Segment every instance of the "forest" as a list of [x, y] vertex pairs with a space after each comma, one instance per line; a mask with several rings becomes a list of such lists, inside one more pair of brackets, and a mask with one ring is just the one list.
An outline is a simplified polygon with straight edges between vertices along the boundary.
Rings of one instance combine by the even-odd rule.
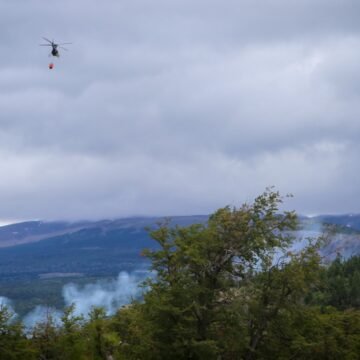
[[237, 207], [224, 207], [213, 213], [205, 223], [182, 226], [172, 226], [166, 221], [159, 223], [157, 228], [149, 230], [151, 238], [158, 245], [151, 249], [144, 249], [142, 255], [150, 261], [154, 276], [143, 281], [143, 296], [120, 309], [111, 317], [101, 308], [95, 308], [86, 316], [76, 316], [74, 305], [65, 308], [59, 325], [49, 311], [45, 320], [29, 330], [4, 305], [0, 310], [0, 360], [30, 359], [54, 360], [187, 359], [227, 360], [284, 359], [360, 359], [360, 255], [344, 259], [339, 255], [332, 263], [326, 263], [318, 251], [331, 234], [309, 239], [307, 246], [298, 251], [290, 250], [298, 220], [295, 212], [281, 211], [284, 198], [277, 192], [268, 189], [251, 203]]

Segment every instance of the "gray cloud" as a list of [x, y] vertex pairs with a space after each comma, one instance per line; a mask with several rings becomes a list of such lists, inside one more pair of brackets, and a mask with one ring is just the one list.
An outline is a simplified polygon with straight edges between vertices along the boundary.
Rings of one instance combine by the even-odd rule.
[[[0, 0], [0, 50], [3, 55], [0, 60], [0, 158], [2, 166], [0, 181], [0, 218], [32, 218], [55, 219], [93, 218], [145, 214], [157, 215], [207, 213], [220, 206], [249, 200], [269, 185], [274, 185], [282, 192], [292, 192], [297, 197], [289, 204], [301, 212], [358, 212], [357, 187], [360, 125], [359, 120], [360, 26], [357, 20], [360, 4], [356, 0], [272, 1], [155, 1], [64, 1], [60, 3], [30, 0], [14, 3]], [[55, 64], [54, 71], [47, 70], [47, 49], [38, 47], [42, 35], [74, 43]]]

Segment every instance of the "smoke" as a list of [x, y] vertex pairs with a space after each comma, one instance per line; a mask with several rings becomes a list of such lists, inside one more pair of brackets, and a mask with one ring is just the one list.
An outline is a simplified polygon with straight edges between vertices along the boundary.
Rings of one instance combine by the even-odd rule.
[[0, 307], [6, 306], [10, 311], [12, 308], [12, 304], [11, 300], [5, 297], [1, 296], [0, 297]]
[[16, 319], [18, 315], [15, 313], [12, 302], [9, 298], [1, 296], [0, 297], [0, 309], [3, 310], [4, 310], [5, 307], [7, 309], [9, 314], [9, 318], [7, 319], [8, 323], [12, 322], [12, 321], [16, 320]]
[[[121, 272], [116, 279], [105, 281], [99, 281], [95, 283], [82, 286], [71, 283], [64, 286], [62, 292], [65, 305], [75, 304], [75, 315], [83, 315], [86, 319], [93, 307], [103, 307], [108, 315], [115, 313], [121, 306], [128, 304], [135, 298], [140, 298], [142, 290], [138, 286], [143, 280], [151, 274], [149, 271], [138, 270], [133, 273]], [[63, 312], [57, 309], [45, 306], [39, 305], [23, 317], [22, 321], [26, 329], [30, 330], [37, 324], [46, 322], [51, 318], [54, 326], [61, 326], [61, 319]], [[0, 296], [0, 305], [6, 305], [8, 309], [16, 315], [13, 309], [11, 300], [5, 297]]]
[[63, 295], [65, 303], [68, 306], [75, 303], [75, 314], [87, 316], [93, 307], [103, 307], [108, 315], [112, 314], [120, 307], [131, 302], [131, 300], [140, 296], [141, 294], [141, 290], [138, 286], [140, 282], [145, 278], [140, 272], [130, 274], [126, 272], [121, 272], [115, 280], [97, 282], [94, 284], [88, 284], [82, 287], [75, 284], [68, 284], [63, 287]]
[[12, 302], [9, 298], [1, 296], [0, 297], [0, 308], [6, 307], [9, 311], [9, 312], [13, 314], [13, 317], [17, 315], [16, 314], [14, 310]]
[[24, 316], [22, 320], [23, 323], [26, 329], [31, 329], [37, 324], [47, 322], [51, 318], [54, 325], [56, 326], [60, 326], [61, 324], [61, 320], [62, 312], [54, 308], [43, 306], [39, 305], [41, 306], [36, 306], [31, 312]]

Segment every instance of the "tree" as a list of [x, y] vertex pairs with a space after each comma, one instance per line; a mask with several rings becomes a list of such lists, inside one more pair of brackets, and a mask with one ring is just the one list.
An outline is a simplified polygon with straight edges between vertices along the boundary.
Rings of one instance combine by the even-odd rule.
[[84, 328], [84, 335], [87, 341], [87, 349], [86, 351], [88, 358], [95, 360], [104, 360], [113, 359], [113, 355], [117, 353], [118, 348], [120, 344], [120, 340], [117, 333], [111, 330], [110, 326], [110, 322], [107, 318], [106, 313], [104, 309], [99, 307], [94, 307], [89, 314], [89, 320], [86, 324]]
[[6, 306], [0, 304], [0, 360], [15, 360], [20, 359], [29, 360], [36, 359], [36, 355], [34, 351], [30, 348], [30, 341], [26, 337], [24, 333], [24, 329], [22, 323], [16, 320], [14, 315], [12, 311]]
[[360, 256], [353, 256], [346, 260], [339, 255], [330, 265], [325, 273], [324, 285], [325, 299], [325, 305], [331, 305], [339, 309], [354, 308], [360, 308]]
[[38, 358], [41, 360], [51, 360], [60, 358], [57, 345], [59, 340], [59, 329], [55, 321], [52, 311], [47, 308], [45, 320], [40, 322], [36, 324], [32, 330], [31, 339], [32, 337], [32, 344], [36, 350], [38, 354]]
[[59, 331], [58, 349], [60, 354], [59, 358], [65, 360], [79, 360], [86, 359], [85, 355], [86, 351], [86, 343], [83, 334], [83, 328], [85, 320], [84, 320], [83, 316], [77, 316], [74, 314], [76, 305], [72, 304], [65, 308], [63, 315], [61, 319], [62, 325]]
[[[246, 204], [239, 208], [224, 207], [210, 216], [207, 224], [196, 224], [185, 228], [179, 227], [171, 228], [168, 222], [159, 225], [158, 229], [150, 233], [160, 246], [160, 250], [144, 251], [151, 260], [153, 269], [157, 275], [156, 280], [149, 279], [147, 285], [149, 290], [144, 297], [144, 304], [137, 309], [141, 314], [144, 326], [150, 329], [146, 334], [149, 347], [146, 358], [151, 358], [150, 348], [154, 349], [152, 358], [163, 359], [171, 357], [182, 359], [218, 358], [219, 354], [225, 353], [226, 344], [219, 338], [219, 334], [229, 332], [229, 326], [234, 323], [234, 314], [226, 310], [242, 295], [242, 290], [254, 275], [272, 262], [275, 252], [287, 248], [293, 239], [288, 230], [294, 230], [297, 224], [295, 212], [279, 212], [279, 206], [283, 200], [279, 194], [270, 190], [256, 198], [252, 205]], [[247, 329], [237, 324], [237, 333], [242, 333]]]
[[308, 245], [305, 249], [298, 253], [287, 252], [275, 263], [264, 267], [260, 273], [256, 274], [247, 288], [247, 292], [250, 299], [247, 303], [247, 307], [244, 316], [248, 324], [248, 345], [244, 359], [249, 360], [256, 358], [261, 354], [269, 359], [290, 359], [293, 355], [290, 349], [297, 335], [298, 326], [293, 325], [308, 310], [304, 301], [308, 293], [319, 286], [321, 261], [318, 251], [320, 243], [316, 242]]

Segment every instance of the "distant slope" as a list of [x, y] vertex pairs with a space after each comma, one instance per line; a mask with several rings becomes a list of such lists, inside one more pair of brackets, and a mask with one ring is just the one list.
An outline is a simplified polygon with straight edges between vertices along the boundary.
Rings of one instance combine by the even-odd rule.
[[[23, 222], [0, 227], [0, 248], [9, 247], [36, 242], [49, 239], [55, 237], [73, 233], [83, 230], [96, 229], [101, 229], [105, 231], [130, 227], [135, 229], [142, 230], [146, 227], [153, 226], [158, 222], [165, 219], [162, 217], [135, 217], [121, 219], [111, 220], [72, 222], [55, 222], [33, 221]], [[180, 225], [188, 225], [195, 222], [205, 222], [208, 216], [178, 216], [172, 218], [173, 223]]]
[[314, 218], [317, 222], [322, 223], [333, 224], [342, 226], [351, 229], [355, 230], [360, 231], [360, 214], [348, 214], [346, 215], [321, 215]]
[[[145, 263], [145, 259], [139, 254], [143, 248], [155, 246], [155, 242], [150, 239], [146, 227], [155, 227], [157, 222], [162, 221], [163, 218], [153, 218], [135, 218], [70, 224], [64, 223], [52, 223], [30, 222], [6, 226], [2, 228], [0, 239], [6, 246], [0, 247], [0, 281], [24, 280], [47, 276], [56, 273], [76, 273], [88, 276], [109, 276], [116, 275], [122, 270], [131, 271], [140, 267]], [[207, 221], [207, 216], [192, 216], [188, 217], [173, 217], [172, 223], [184, 226], [193, 223], [201, 223]], [[5, 234], [9, 234], [8, 239]]]
[[[152, 248], [157, 245], [149, 236], [146, 227], [155, 227], [156, 223], [164, 219], [159, 217], [133, 218], [87, 222], [68, 223], [64, 222], [42, 222], [38, 221], [21, 223], [0, 227], [0, 281], [15, 281], [64, 275], [73, 273], [86, 276], [113, 276], [124, 270], [132, 271], [145, 265], [146, 260], [140, 255], [142, 248]], [[353, 254], [360, 254], [360, 215], [342, 215], [340, 216], [320, 216], [313, 218], [301, 217], [301, 224], [298, 234], [299, 242], [294, 246], [298, 248], [304, 245], [308, 236], [319, 236], [323, 229], [323, 225], [327, 223], [335, 224], [339, 232], [323, 250], [323, 254], [330, 260], [340, 253], [347, 257]], [[185, 216], [172, 218], [172, 223], [184, 226], [196, 223], [205, 223], [209, 216]]]
[[53, 236], [60, 235], [74, 231], [77, 231], [90, 225], [90, 223], [80, 223], [52, 222], [30, 221], [0, 227], [0, 248], [39, 241]]
[[[151, 218], [134, 218], [88, 222], [67, 223], [63, 222], [45, 222], [35, 221], [16, 224], [0, 227], [0, 295], [11, 299], [18, 314], [23, 315], [38, 305], [48, 305], [60, 308], [64, 306], [62, 294], [63, 286], [70, 282], [83, 285], [106, 279], [114, 278], [121, 271], [140, 273], [148, 268], [150, 262], [140, 255], [143, 248], [153, 248], [157, 245], [149, 236], [146, 227], [154, 228], [163, 218], [153, 217]], [[356, 254], [360, 254], [360, 233], [356, 216], [344, 215], [346, 216], [323, 216], [314, 218], [300, 217], [300, 225], [296, 235], [298, 240], [293, 246], [295, 250], [304, 246], [307, 242], [306, 237], [318, 237], [324, 229], [324, 224], [335, 223], [338, 233], [322, 251], [325, 258], [331, 260], [339, 253], [346, 257]], [[188, 216], [186, 217], [172, 217], [172, 223], [184, 226], [196, 223], [205, 223], [209, 216]]]

